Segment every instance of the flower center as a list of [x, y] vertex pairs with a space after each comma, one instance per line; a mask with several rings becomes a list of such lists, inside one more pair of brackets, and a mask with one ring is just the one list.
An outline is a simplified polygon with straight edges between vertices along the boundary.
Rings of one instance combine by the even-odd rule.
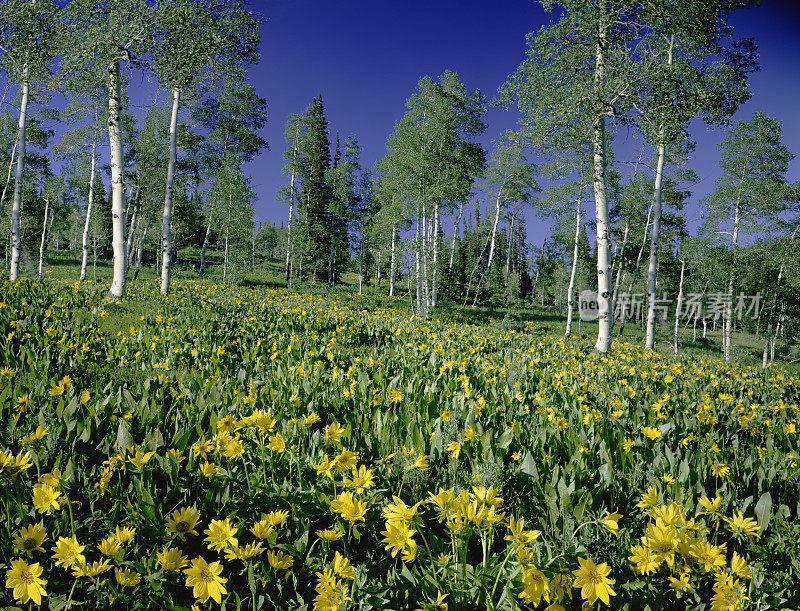
[[38, 543], [36, 539], [34, 538], [26, 538], [23, 542], [23, 547], [27, 550], [32, 550], [37, 548], [38, 547]]
[[190, 529], [188, 522], [184, 521], [179, 521], [176, 525], [175, 527], [176, 531], [181, 533], [186, 532]]
[[589, 578], [593, 583], [597, 584], [602, 582], [602, 578], [596, 570], [592, 569], [589, 574]]
[[209, 583], [214, 581], [214, 574], [210, 571], [207, 569], [203, 569], [200, 574], [200, 577], [204, 582]]
[[27, 570], [23, 570], [20, 576], [20, 580], [29, 585], [34, 583], [34, 576]]

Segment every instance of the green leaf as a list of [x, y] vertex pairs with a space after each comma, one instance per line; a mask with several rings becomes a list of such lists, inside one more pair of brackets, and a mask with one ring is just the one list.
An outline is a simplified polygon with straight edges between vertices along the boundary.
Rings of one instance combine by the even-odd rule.
[[755, 514], [760, 526], [760, 533], [763, 533], [769, 525], [771, 519], [772, 499], [769, 492], [765, 492], [759, 499], [755, 507]]

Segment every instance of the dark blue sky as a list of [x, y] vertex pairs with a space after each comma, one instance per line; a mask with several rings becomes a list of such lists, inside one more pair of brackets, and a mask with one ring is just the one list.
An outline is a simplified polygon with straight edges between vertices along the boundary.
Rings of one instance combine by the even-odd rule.
[[[288, 206], [275, 202], [275, 191], [289, 179], [281, 174], [285, 119], [290, 112], [301, 112], [321, 92], [325, 104], [332, 142], [337, 131], [344, 137], [355, 133], [362, 147], [362, 166], [368, 167], [385, 153], [385, 140], [405, 111], [405, 101], [414, 91], [418, 79], [425, 74], [435, 77], [448, 68], [458, 73], [469, 90], [480, 89], [490, 100], [506, 78], [523, 60], [526, 34], [553, 17], [532, 0], [438, 0], [372, 1], [273, 0], [252, 2], [250, 6], [268, 20], [261, 28], [261, 62], [250, 70], [251, 81], [269, 104], [269, 122], [263, 133], [272, 147], [249, 167], [258, 196], [256, 220], [286, 221]], [[757, 38], [761, 70], [751, 78], [752, 100], [740, 109], [735, 119], [748, 118], [758, 109], [784, 122], [784, 141], [793, 152], [800, 152], [800, 0], [764, 0], [763, 6], [738, 13], [731, 19], [737, 36]], [[691, 226], [696, 226], [700, 213], [694, 204], [712, 189], [719, 171], [716, 145], [723, 136], [722, 129], [709, 130], [698, 123], [694, 136], [699, 145], [689, 164], [703, 179], [695, 188], [687, 214]], [[483, 140], [486, 145], [504, 129], [513, 128], [517, 116], [494, 109], [484, 118], [489, 127]], [[529, 214], [529, 241], [539, 243], [545, 231], [542, 221]], [[619, 133], [617, 157], [623, 159], [631, 143], [625, 143], [625, 135]], [[800, 180], [800, 158], [790, 165], [789, 180]], [[444, 222], [448, 233], [453, 222]]]

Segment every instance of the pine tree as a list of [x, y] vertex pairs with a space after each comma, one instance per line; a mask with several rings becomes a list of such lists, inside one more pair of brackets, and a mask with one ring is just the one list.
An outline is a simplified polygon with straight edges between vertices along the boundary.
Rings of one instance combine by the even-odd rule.
[[330, 146], [322, 98], [320, 94], [312, 103], [305, 115], [307, 128], [300, 148], [305, 159], [305, 166], [300, 185], [301, 208], [305, 219], [305, 230], [309, 248], [302, 266], [310, 276], [320, 279], [328, 277], [328, 263], [331, 251], [330, 238], [331, 219], [329, 210], [331, 191], [326, 179], [326, 171], [331, 167]]

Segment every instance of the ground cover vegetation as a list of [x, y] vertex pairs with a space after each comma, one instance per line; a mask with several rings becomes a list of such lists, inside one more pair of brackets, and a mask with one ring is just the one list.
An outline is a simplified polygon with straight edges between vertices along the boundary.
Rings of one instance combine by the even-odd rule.
[[[244, 169], [263, 150], [267, 103], [246, 79], [246, 67], [258, 61], [258, 17], [240, 0], [7, 1], [0, 4], [0, 63], [5, 85], [0, 111], [1, 227], [5, 268], [0, 284], [0, 525], [1, 608], [198, 609], [698, 609], [800, 609], [798, 454], [800, 275], [796, 253], [800, 185], [786, 181], [791, 159], [779, 121], [760, 112], [732, 121], [750, 94], [747, 77], [757, 69], [755, 41], [735, 38], [727, 18], [747, 0], [682, 2], [619, 0], [541, 2], [555, 17], [529, 38], [526, 54], [493, 101], [467, 87], [455, 71], [420, 78], [375, 165], [365, 168], [357, 136], [332, 134], [321, 94], [286, 120], [285, 185], [276, 196], [289, 207], [285, 224], [254, 223], [255, 191]], [[696, 119], [727, 129], [720, 147], [721, 178], [701, 203], [704, 223], [690, 236], [684, 210], [699, 179], [688, 165]], [[480, 142], [489, 103], [519, 114], [519, 124], [486, 147]], [[642, 142], [638, 158], [625, 160], [613, 137], [624, 129]], [[527, 206], [549, 227], [541, 243], [528, 243]], [[131, 82], [148, 80], [155, 90], [147, 105]]]
[[622, 341], [604, 356], [542, 322], [507, 327], [422, 319], [353, 293], [320, 295], [179, 278], [168, 297], [159, 296], [159, 278], [133, 281], [125, 303], [105, 297], [105, 284], [81, 286], [75, 281], [3, 280], [2, 418], [3, 549], [11, 550], [4, 597], [57, 610], [69, 603], [112, 608], [207, 608], [364, 608], [580, 608], [584, 607], [736, 609], [752, 603], [790, 609], [796, 604], [798, 479], [796, 441], [798, 377], [780, 368], [761, 369], [708, 358], [663, 356]]

